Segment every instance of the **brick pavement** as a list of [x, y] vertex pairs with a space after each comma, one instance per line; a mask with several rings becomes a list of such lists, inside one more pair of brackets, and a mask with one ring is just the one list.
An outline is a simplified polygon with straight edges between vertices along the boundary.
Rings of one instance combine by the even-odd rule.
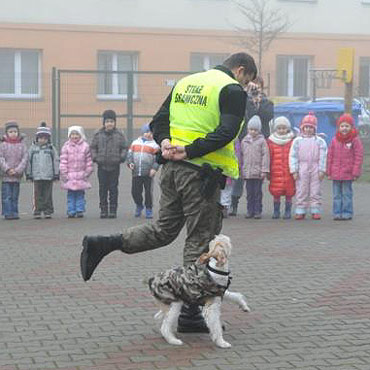
[[[79, 273], [80, 240], [85, 233], [109, 233], [147, 220], [135, 220], [132, 216], [133, 207], [129, 192], [129, 178], [125, 169], [121, 177], [119, 218], [115, 220], [99, 220], [97, 206], [97, 184], [88, 194], [88, 210], [86, 219], [69, 220], [65, 218], [65, 194], [55, 187], [56, 214], [52, 220], [33, 220], [30, 213], [31, 184], [21, 184], [21, 220], [12, 222], [0, 220], [1, 287], [0, 292], [0, 369], [90, 369], [109, 370], [113, 369], [240, 370], [316, 369], [370, 370], [370, 251], [369, 244], [370, 184], [355, 184], [355, 200], [356, 218], [351, 222], [332, 222], [330, 215], [330, 183], [325, 184], [325, 215], [321, 222], [271, 220], [271, 196], [264, 196], [265, 216], [262, 220], [245, 220], [242, 215], [225, 221], [223, 232], [231, 236], [235, 246], [231, 263], [233, 275], [232, 289], [245, 292], [252, 310], [248, 315], [229, 305], [223, 306], [223, 319], [226, 325], [225, 338], [234, 346], [228, 350], [219, 349], [212, 344], [206, 334], [179, 334], [186, 344], [181, 348], [169, 346], [162, 339], [152, 318], [156, 310], [143, 281], [153, 273], [181, 262], [184, 232], [172, 246], [139, 255], [126, 256], [117, 252], [107, 257], [96, 272], [92, 281], [84, 284]], [[246, 210], [244, 201], [240, 211]]]

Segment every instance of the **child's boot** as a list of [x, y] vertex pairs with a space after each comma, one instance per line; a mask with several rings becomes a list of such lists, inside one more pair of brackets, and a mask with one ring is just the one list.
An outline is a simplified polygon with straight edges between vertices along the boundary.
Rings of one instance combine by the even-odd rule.
[[108, 207], [106, 206], [101, 206], [100, 218], [108, 218]]
[[152, 219], [153, 217], [153, 212], [151, 208], [146, 208], [146, 219]]
[[295, 220], [304, 220], [305, 216], [305, 214], [296, 214], [295, 216]]
[[292, 203], [290, 202], [286, 202], [285, 205], [285, 212], [283, 218], [284, 219], [291, 219], [291, 213]]
[[280, 218], [280, 202], [274, 202], [274, 211], [272, 217], [272, 219], [276, 219]]
[[141, 214], [143, 210], [143, 206], [141, 205], [137, 205], [136, 208], [135, 213], [135, 217], [141, 217]]
[[117, 206], [115, 205], [110, 205], [108, 216], [110, 218], [117, 218]]
[[237, 215], [237, 211], [239, 199], [240, 198], [236, 196], [232, 196], [231, 209], [230, 213], [229, 211], [229, 216], [235, 216]]

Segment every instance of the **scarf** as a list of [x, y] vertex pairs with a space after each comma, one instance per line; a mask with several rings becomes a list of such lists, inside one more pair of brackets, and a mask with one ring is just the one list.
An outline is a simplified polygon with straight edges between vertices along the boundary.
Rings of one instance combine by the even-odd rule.
[[349, 133], [345, 134], [343, 134], [338, 131], [337, 130], [336, 137], [339, 142], [345, 143], [348, 143], [352, 141], [358, 134], [358, 132], [354, 127]]
[[292, 140], [294, 136], [293, 131], [292, 133], [291, 131], [284, 135], [277, 135], [277, 133], [275, 132], [270, 135], [269, 138], [272, 142], [278, 145], [282, 145], [281, 146], [286, 144]]
[[21, 138], [18, 136], [15, 138], [11, 138], [7, 135], [4, 135], [3, 138], [4, 141], [8, 143], [14, 144], [19, 143], [21, 142]]

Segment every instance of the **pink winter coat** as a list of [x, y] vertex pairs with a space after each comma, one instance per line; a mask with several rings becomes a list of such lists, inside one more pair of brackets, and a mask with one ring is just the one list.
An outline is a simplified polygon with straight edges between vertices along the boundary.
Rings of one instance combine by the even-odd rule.
[[85, 140], [81, 139], [76, 143], [70, 140], [68, 140], [62, 147], [60, 158], [60, 170], [61, 188], [69, 190], [83, 190], [91, 188], [91, 184], [87, 181], [93, 170], [93, 166], [90, 149], [88, 144]]
[[340, 142], [336, 137], [333, 138], [329, 147], [327, 163], [327, 176], [333, 180], [353, 180], [361, 175], [362, 170], [363, 152], [363, 147], [360, 139], [357, 135], [351, 142], [347, 143]]

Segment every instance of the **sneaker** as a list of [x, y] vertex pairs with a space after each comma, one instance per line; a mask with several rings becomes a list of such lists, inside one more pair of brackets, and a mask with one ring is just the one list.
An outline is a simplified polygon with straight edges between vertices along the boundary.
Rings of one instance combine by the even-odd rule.
[[341, 220], [346, 221], [352, 220], [352, 216], [347, 216], [349, 217], [342, 217]]
[[34, 213], [33, 215], [34, 219], [41, 219], [41, 213]]
[[108, 213], [104, 211], [101, 211], [100, 216], [101, 219], [104, 219], [108, 218]]
[[50, 214], [45, 213], [47, 214], [45, 214], [44, 212], [44, 218], [47, 219], [51, 219], [52, 217], [52, 215]]
[[246, 219], [249, 219], [254, 217], [254, 215], [249, 213], [248, 212], [245, 216]]
[[261, 219], [262, 218], [261, 214], [255, 214], [254, 217], [254, 219]]
[[314, 220], [321, 220], [321, 215], [319, 214], [312, 214], [311, 218]]
[[77, 212], [76, 215], [77, 218], [83, 218], [84, 216], [83, 212]]
[[135, 217], [141, 217], [141, 214], [143, 210], [143, 206], [136, 206], [135, 215]]
[[70, 218], [75, 218], [76, 214], [67, 214], [67, 217]]
[[295, 220], [301, 220], [305, 219], [305, 214], [296, 214], [295, 216]]
[[339, 216], [335, 216], [334, 215], [333, 220], [340, 221], [342, 220], [342, 216], [341, 216], [337, 215]]
[[148, 209], [147, 207], [146, 212], [146, 219], [152, 219], [153, 217], [153, 213], [152, 209]]
[[108, 218], [113, 219], [113, 218], [117, 218], [117, 213], [113, 211], [110, 211], [108, 214]]

